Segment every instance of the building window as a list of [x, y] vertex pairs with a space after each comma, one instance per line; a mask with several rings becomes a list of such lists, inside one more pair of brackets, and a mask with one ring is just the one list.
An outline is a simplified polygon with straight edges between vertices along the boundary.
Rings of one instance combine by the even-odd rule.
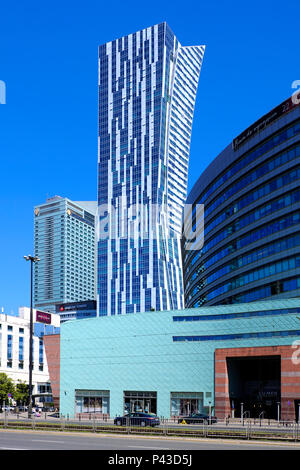
[[300, 335], [300, 330], [288, 330], [286, 331], [280, 331], [258, 332], [240, 333], [232, 334], [214, 335], [192, 336], [173, 336], [173, 342], [182, 342], [203, 341], [216, 341], [237, 340], [257, 338], [281, 337], [292, 336], [296, 337]]
[[109, 415], [110, 397], [110, 392], [101, 390], [75, 390], [75, 408], [76, 406], [75, 413], [99, 413]]
[[20, 362], [24, 360], [24, 339], [23, 337], [19, 337], [19, 360]]
[[192, 413], [203, 413], [203, 392], [171, 392], [171, 416], [181, 416], [188, 415]]
[[13, 341], [13, 337], [12, 335], [8, 335], [7, 338], [7, 358], [8, 360], [12, 360], [12, 351]]
[[[39, 341], [39, 361], [40, 365], [43, 364], [43, 341], [41, 338]], [[44, 369], [39, 369], [42, 370]]]
[[46, 384], [39, 384], [37, 385], [37, 389], [39, 394], [50, 394], [52, 393], [51, 389], [51, 385], [48, 383], [44, 383]]
[[134, 412], [157, 413], [157, 392], [145, 391], [124, 391], [124, 413]]

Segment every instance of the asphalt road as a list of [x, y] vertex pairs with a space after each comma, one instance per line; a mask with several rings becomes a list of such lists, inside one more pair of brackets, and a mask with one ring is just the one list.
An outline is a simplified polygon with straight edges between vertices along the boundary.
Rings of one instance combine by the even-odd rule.
[[275, 444], [250, 441], [249, 442], [237, 441], [227, 441], [222, 439], [214, 440], [199, 440], [156, 438], [101, 435], [85, 434], [75, 435], [71, 433], [57, 432], [20, 431], [0, 430], [0, 451], [11, 450], [82, 450], [119, 450], [134, 451], [177, 450], [300, 450], [300, 444], [292, 444], [279, 443]]

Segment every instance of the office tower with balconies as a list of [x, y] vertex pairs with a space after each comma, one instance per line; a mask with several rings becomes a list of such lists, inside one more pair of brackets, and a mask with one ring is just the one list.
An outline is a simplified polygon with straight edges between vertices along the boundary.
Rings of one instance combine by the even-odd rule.
[[39, 262], [34, 264], [34, 307], [55, 313], [57, 305], [69, 302], [96, 300], [96, 238], [95, 231], [97, 202], [74, 202], [66, 198], [56, 196], [48, 199], [45, 203], [35, 207], [34, 234], [34, 253], [40, 258]]
[[183, 307], [184, 298], [183, 291], [181, 249], [181, 223], [187, 188], [188, 164], [193, 116], [197, 87], [205, 46], [182, 47], [166, 23], [162, 23], [99, 46], [99, 147], [98, 170], [98, 201], [99, 221], [98, 244], [98, 303], [99, 315], [123, 314], [151, 310], [163, 310]]

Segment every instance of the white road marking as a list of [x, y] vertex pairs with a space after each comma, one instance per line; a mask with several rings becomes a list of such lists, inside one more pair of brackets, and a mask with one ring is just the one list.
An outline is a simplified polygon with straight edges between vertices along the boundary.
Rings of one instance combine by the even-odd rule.
[[165, 448], [145, 446], [141, 446], [135, 445], [137, 446], [128, 446], [128, 448], [141, 448], [148, 449], [163, 450], [170, 450], [169, 448]]
[[62, 441], [49, 440], [41, 439], [34, 439], [30, 441], [32, 442], [36, 442], [51, 443], [62, 443], [63, 445], [64, 441]]
[[29, 449], [17, 448], [4, 447], [0, 447], [1, 450], [27, 450]]

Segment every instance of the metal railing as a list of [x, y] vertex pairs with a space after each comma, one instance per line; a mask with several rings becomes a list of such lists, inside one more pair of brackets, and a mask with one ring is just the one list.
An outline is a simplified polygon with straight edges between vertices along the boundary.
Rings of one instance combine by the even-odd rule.
[[250, 439], [261, 440], [265, 439], [275, 441], [281, 440], [295, 442], [300, 442], [299, 424], [294, 421], [281, 421], [266, 419], [262, 416], [250, 419], [249, 417], [235, 418], [229, 418], [213, 422], [213, 416], [211, 424], [208, 420], [193, 419], [191, 418], [182, 422], [182, 418], [169, 418], [161, 417], [159, 426], [152, 426], [127, 420], [121, 425], [116, 425], [113, 418], [97, 418], [91, 414], [86, 420], [60, 415], [56, 417], [52, 414], [42, 413], [40, 417], [37, 417], [33, 414], [30, 420], [25, 413], [11, 413], [5, 412], [0, 414], [0, 428], [9, 429], [29, 429], [37, 431], [63, 431], [124, 434], [140, 434], [147, 435], [201, 438], [231, 438], [250, 440]]

